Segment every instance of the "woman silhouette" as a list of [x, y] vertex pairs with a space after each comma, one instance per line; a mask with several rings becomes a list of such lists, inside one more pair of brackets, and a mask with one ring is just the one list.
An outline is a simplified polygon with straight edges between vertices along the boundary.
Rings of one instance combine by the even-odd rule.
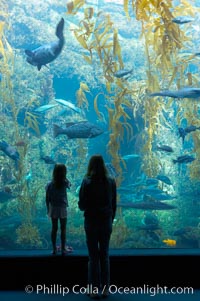
[[79, 194], [79, 203], [78, 203], [80, 210], [84, 211], [84, 225], [86, 236], [86, 241], [89, 255], [88, 272], [88, 281], [91, 286], [98, 289], [94, 291], [90, 291], [90, 297], [94, 298], [98, 296], [99, 289], [102, 289], [102, 294], [104, 298], [109, 294], [110, 274], [109, 245], [112, 228], [112, 223], [114, 219], [116, 211], [116, 184], [114, 179], [110, 178], [101, 155], [95, 155], [90, 158], [88, 166], [87, 172], [82, 182]]

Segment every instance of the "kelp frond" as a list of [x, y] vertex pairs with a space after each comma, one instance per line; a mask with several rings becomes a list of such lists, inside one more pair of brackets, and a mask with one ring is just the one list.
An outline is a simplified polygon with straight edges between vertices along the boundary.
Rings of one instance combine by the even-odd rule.
[[103, 118], [102, 114], [99, 110], [97, 104], [97, 102], [99, 95], [103, 95], [103, 93], [101, 92], [97, 94], [94, 100], [94, 108], [96, 113], [100, 120], [104, 119]]
[[78, 11], [80, 7], [81, 7], [85, 4], [85, 0], [74, 0], [67, 3], [67, 10], [68, 10], [67, 14], [76, 14]]
[[27, 125], [27, 128], [30, 128], [36, 132], [39, 137], [40, 135], [40, 131], [39, 127], [38, 116], [34, 114], [27, 111], [25, 114], [25, 116], [24, 123], [26, 127]]
[[90, 92], [89, 88], [86, 83], [81, 82], [80, 84], [80, 88], [76, 91], [76, 96], [77, 102], [79, 107], [83, 107], [87, 109], [88, 111], [89, 103], [85, 94], [85, 92], [89, 93]]

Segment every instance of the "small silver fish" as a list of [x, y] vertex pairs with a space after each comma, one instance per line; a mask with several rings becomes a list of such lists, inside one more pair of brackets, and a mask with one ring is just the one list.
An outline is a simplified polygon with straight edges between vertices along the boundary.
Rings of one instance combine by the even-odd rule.
[[182, 24], [189, 23], [195, 20], [193, 19], [195, 18], [192, 18], [188, 16], [179, 16], [177, 17], [172, 19], [172, 23], [173, 22], [180, 25]]
[[40, 113], [45, 112], [59, 105], [55, 104], [46, 104], [48, 105], [44, 105], [39, 107], [34, 110], [35, 112], [39, 112]]
[[55, 99], [56, 102], [73, 110], [78, 113], [82, 113], [82, 110], [74, 105], [74, 104], [66, 100], [62, 99]]
[[114, 74], [115, 77], [120, 78], [121, 78], [133, 72], [133, 69], [128, 70], [126, 69], [123, 69], [116, 71]]
[[139, 158], [141, 156], [138, 154], [129, 154], [122, 157], [123, 160], [127, 160], [135, 158]]

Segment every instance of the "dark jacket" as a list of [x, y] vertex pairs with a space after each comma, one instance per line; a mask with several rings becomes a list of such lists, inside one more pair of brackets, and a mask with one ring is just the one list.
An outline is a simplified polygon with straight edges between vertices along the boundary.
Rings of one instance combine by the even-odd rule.
[[84, 211], [85, 218], [93, 219], [95, 218], [99, 219], [103, 219], [108, 217], [112, 217], [112, 221], [114, 219], [116, 212], [116, 185], [115, 180], [111, 178], [101, 179], [97, 179], [89, 177], [85, 177], [82, 182], [79, 193], [79, 200], [78, 204], [80, 210]]
[[66, 189], [68, 188], [69, 189], [71, 185], [71, 184], [67, 178], [65, 182], [64, 182], [62, 187], [58, 189], [59, 188], [56, 188], [53, 182], [54, 181], [49, 182], [45, 188], [46, 190], [46, 203], [47, 209], [49, 208], [49, 204], [51, 204], [52, 207], [68, 207], [68, 201]]

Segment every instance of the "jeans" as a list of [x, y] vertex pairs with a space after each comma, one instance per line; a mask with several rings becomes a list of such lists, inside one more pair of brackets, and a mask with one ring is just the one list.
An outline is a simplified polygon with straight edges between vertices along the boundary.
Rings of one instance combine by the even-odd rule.
[[109, 218], [98, 220], [92, 220], [85, 218], [84, 224], [86, 236], [86, 241], [89, 255], [88, 270], [88, 283], [94, 287], [102, 288], [105, 285], [109, 286], [110, 282], [110, 267], [109, 250], [109, 246], [110, 238], [112, 230], [112, 217], [107, 217]]

